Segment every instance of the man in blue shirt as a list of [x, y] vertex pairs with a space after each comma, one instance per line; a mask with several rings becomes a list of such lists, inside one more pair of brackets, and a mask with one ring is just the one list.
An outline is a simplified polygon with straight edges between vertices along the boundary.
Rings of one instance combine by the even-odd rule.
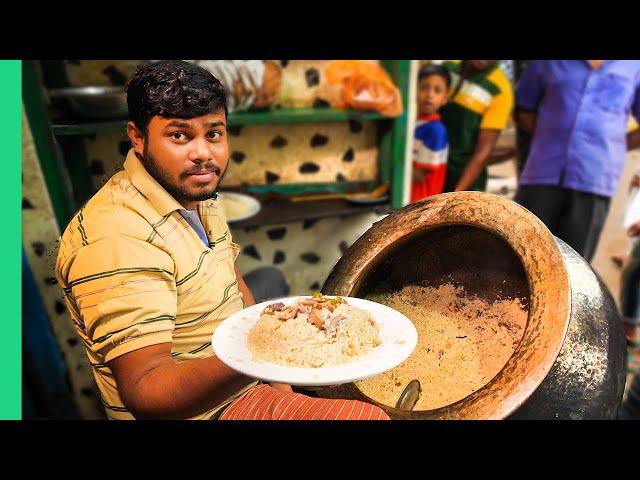
[[539, 217], [555, 235], [564, 240], [588, 261], [593, 257], [608, 211], [611, 198], [615, 193], [622, 169], [627, 150], [640, 146], [640, 130], [627, 134], [627, 122], [630, 114], [640, 120], [640, 60], [550, 60], [546, 61], [531, 61], [519, 82], [516, 94], [516, 123], [526, 132], [533, 135], [530, 152], [521, 176], [516, 201]]

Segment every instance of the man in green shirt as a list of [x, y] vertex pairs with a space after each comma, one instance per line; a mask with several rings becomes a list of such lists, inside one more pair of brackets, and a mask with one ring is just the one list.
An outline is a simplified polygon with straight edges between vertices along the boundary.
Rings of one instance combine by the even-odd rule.
[[440, 110], [441, 117], [449, 136], [449, 153], [445, 191], [485, 190], [487, 183], [487, 164], [500, 134], [505, 127], [510, 117], [513, 101], [513, 90], [509, 80], [496, 60], [464, 60], [446, 62], [442, 65], [449, 69], [452, 76], [449, 103]]

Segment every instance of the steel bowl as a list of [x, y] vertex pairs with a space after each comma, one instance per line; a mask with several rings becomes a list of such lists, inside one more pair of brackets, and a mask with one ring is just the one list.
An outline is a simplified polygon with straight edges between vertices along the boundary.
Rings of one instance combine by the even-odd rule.
[[70, 87], [50, 90], [49, 94], [53, 103], [60, 104], [69, 111], [72, 115], [83, 118], [95, 120], [124, 119], [128, 118], [128, 110], [126, 94], [126, 87], [120, 86], [86, 86], [82, 87]]

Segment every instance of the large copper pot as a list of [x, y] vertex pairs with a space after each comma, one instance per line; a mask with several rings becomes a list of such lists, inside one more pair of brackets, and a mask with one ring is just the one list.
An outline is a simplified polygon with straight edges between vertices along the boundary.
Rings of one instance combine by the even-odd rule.
[[568, 245], [553, 236], [540, 220], [518, 204], [498, 196], [476, 192], [458, 192], [438, 195], [402, 208], [375, 224], [356, 241], [335, 266], [322, 288], [324, 294], [363, 297], [382, 284], [392, 291], [410, 283], [434, 286], [453, 280], [463, 285], [467, 291], [489, 301], [507, 297], [528, 299], [528, 320], [521, 342], [502, 370], [486, 385], [460, 401], [438, 409], [419, 411], [400, 410], [367, 397], [354, 383], [324, 391], [325, 395], [364, 400], [380, 406], [394, 419], [494, 419], [517, 418], [558, 419], [614, 419], [623, 394], [625, 342], [622, 324], [610, 293], [587, 263]]

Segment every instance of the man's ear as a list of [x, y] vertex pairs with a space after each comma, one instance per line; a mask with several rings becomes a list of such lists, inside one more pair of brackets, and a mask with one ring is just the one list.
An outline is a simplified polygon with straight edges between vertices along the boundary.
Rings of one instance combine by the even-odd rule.
[[131, 142], [133, 148], [136, 153], [141, 157], [143, 156], [144, 148], [144, 143], [145, 139], [142, 133], [131, 120], [127, 125], [127, 134]]

